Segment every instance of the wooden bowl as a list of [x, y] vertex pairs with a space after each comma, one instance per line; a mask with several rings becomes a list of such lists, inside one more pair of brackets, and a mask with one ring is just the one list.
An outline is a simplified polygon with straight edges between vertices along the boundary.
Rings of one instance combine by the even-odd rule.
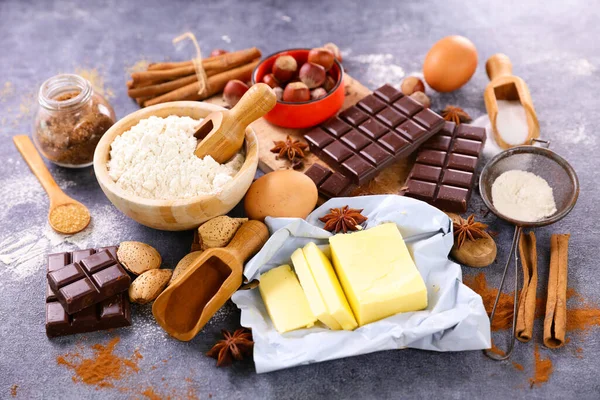
[[205, 118], [210, 112], [223, 110], [222, 107], [202, 102], [180, 101], [161, 104], [145, 108], [128, 115], [120, 120], [109, 129], [100, 140], [95, 151], [93, 163], [96, 177], [103, 191], [110, 201], [122, 212], [139, 223], [152, 228], [171, 231], [189, 230], [197, 227], [203, 222], [214, 217], [225, 214], [241, 201], [252, 182], [254, 178], [258, 163], [258, 140], [254, 131], [250, 126], [246, 130], [246, 136], [244, 145], [246, 159], [240, 170], [229, 183], [225, 184], [220, 193], [213, 195], [203, 195], [187, 199], [167, 200], [161, 200], [149, 199], [127, 193], [120, 188], [108, 175], [107, 163], [109, 159], [110, 145], [117, 136], [127, 131], [141, 120], [151, 116], [166, 117], [170, 115], [187, 116], [196, 119]]
[[[344, 77], [344, 72], [340, 63], [336, 59], [333, 66], [329, 72], [336, 81], [336, 85], [326, 96], [316, 100], [312, 100], [305, 102], [294, 103], [282, 101], [278, 101], [274, 108], [263, 117], [269, 122], [276, 125], [287, 128], [306, 128], [318, 125], [337, 114], [344, 102], [345, 96], [345, 88], [343, 83]], [[259, 63], [252, 74], [252, 84], [262, 81], [264, 75], [270, 73], [276, 58], [282, 55], [290, 55], [295, 58], [299, 66], [307, 62], [308, 56], [310, 49], [291, 49], [278, 52], [269, 56]]]

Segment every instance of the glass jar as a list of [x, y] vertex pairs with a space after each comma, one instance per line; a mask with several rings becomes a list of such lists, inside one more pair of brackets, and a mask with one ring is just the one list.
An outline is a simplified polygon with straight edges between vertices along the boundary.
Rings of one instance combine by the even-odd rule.
[[44, 82], [39, 91], [38, 97], [39, 107], [35, 117], [33, 139], [40, 152], [50, 161], [60, 166], [74, 168], [80, 168], [90, 166], [93, 162], [94, 151], [101, 137], [115, 123], [115, 116], [113, 108], [101, 95], [95, 93], [90, 82], [77, 75], [71, 74], [62, 74], [53, 77]]

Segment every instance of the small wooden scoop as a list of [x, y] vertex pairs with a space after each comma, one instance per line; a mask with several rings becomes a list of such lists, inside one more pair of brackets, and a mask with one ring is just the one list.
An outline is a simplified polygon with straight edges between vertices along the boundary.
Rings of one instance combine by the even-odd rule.
[[181, 341], [189, 341], [201, 330], [210, 319], [238, 289], [242, 283], [243, 262], [258, 251], [266, 242], [269, 236], [268, 228], [261, 222], [252, 219], [242, 225], [228, 246], [224, 248], [214, 248], [206, 250], [195, 259], [183, 275], [164, 290], [155, 301], [152, 309], [154, 317], [159, 324], [168, 334]]
[[484, 97], [486, 108], [491, 124], [496, 143], [504, 150], [517, 145], [507, 143], [502, 137], [497, 128], [496, 124], [498, 112], [497, 100], [513, 100], [520, 101], [525, 110], [527, 118], [528, 132], [528, 136], [523, 144], [529, 144], [533, 138], [539, 138], [539, 125], [537, 117], [529, 90], [522, 78], [512, 75], [512, 65], [510, 59], [504, 54], [499, 53], [490, 57], [486, 63], [486, 71], [490, 81], [485, 90]]
[[230, 110], [219, 111], [210, 113], [197, 128], [194, 136], [201, 141], [194, 152], [199, 159], [209, 155], [219, 163], [223, 164], [232, 158], [242, 147], [247, 126], [270, 111], [275, 105], [277, 100], [274, 91], [267, 85], [263, 83], [256, 83], [242, 97], [238, 103]]
[[58, 186], [51, 175], [33, 144], [27, 135], [18, 135], [13, 137], [14, 143], [31, 170], [38, 179], [49, 196], [50, 202], [50, 208], [48, 216], [50, 225], [55, 231], [65, 234], [73, 234], [79, 232], [87, 227], [91, 218], [88, 209], [82, 204], [66, 195]]

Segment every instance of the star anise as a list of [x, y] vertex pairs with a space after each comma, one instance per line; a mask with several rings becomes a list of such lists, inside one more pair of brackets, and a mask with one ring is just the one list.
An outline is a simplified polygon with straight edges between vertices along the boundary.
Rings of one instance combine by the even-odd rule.
[[466, 220], [459, 216], [457, 222], [453, 222], [454, 234], [456, 241], [457, 249], [461, 247], [467, 239], [473, 241], [477, 239], [486, 237], [485, 229], [489, 226], [480, 222], [476, 222], [474, 215], [470, 215]]
[[368, 218], [362, 215], [361, 213], [364, 209], [352, 209], [347, 205], [340, 208], [331, 208], [329, 213], [319, 219], [320, 221], [325, 223], [324, 229], [328, 231], [337, 233], [342, 231], [346, 234], [348, 230], [355, 231], [361, 229], [360, 224], [364, 223]]
[[232, 333], [226, 330], [221, 331], [224, 339], [217, 342], [210, 351], [205, 354], [208, 356], [217, 359], [217, 367], [226, 366], [232, 363], [233, 359], [242, 360], [245, 355], [250, 353], [254, 344], [250, 330], [245, 328], [241, 328]]
[[277, 158], [285, 157], [292, 162], [296, 157], [303, 158], [305, 157], [305, 152], [309, 145], [298, 140], [294, 140], [288, 135], [285, 141], [274, 141], [274, 147], [270, 151], [274, 153], [278, 153]]
[[442, 117], [447, 121], [453, 122], [458, 125], [462, 123], [466, 123], [471, 121], [471, 116], [462, 109], [458, 107], [454, 106], [446, 106], [442, 112]]

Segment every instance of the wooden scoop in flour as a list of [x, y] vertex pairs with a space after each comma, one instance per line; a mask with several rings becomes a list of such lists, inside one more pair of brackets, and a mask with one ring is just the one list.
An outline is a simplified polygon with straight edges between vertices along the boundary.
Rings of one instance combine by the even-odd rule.
[[522, 144], [530, 144], [531, 140], [539, 137], [539, 125], [537, 117], [529, 90], [522, 78], [512, 75], [512, 65], [510, 59], [504, 54], [498, 53], [489, 58], [486, 63], [486, 71], [490, 81], [485, 90], [484, 97], [486, 108], [491, 124], [495, 140], [498, 145], [504, 149], [507, 149], [516, 145], [507, 143], [502, 137], [497, 127], [498, 106], [497, 100], [519, 101], [524, 108], [527, 120], [528, 131], [528, 135], [526, 139]]
[[221, 164], [231, 159], [242, 147], [247, 126], [270, 111], [275, 105], [277, 101], [274, 91], [267, 85], [263, 83], [257, 83], [248, 90], [231, 110], [218, 111], [210, 113], [197, 128], [194, 136], [201, 141], [195, 151], [195, 155], [200, 158], [210, 155], [216, 161]]
[[242, 284], [243, 263], [265, 244], [269, 236], [268, 228], [261, 222], [253, 220], [246, 222], [241, 226], [228, 246], [224, 248], [212, 248], [205, 251], [193, 262], [183, 275], [163, 291], [153, 304], [152, 311], [157, 322], [168, 334], [181, 341], [189, 341], [196, 335]]

